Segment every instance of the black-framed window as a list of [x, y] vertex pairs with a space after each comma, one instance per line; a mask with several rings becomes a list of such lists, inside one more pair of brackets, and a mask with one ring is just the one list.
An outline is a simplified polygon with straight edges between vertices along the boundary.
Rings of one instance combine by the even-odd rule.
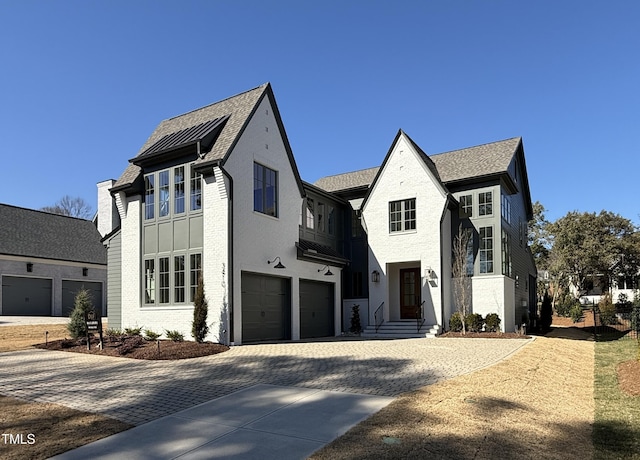
[[492, 199], [492, 191], [484, 192], [479, 193], [478, 198], [478, 206], [479, 216], [489, 216], [493, 214], [492, 205], [493, 204]]
[[278, 192], [277, 173], [276, 171], [258, 163], [254, 163], [254, 211], [255, 211], [278, 218]]
[[502, 232], [502, 274], [510, 277], [512, 274], [511, 249], [510, 236], [508, 232], [503, 229]]
[[185, 299], [185, 255], [174, 256], [174, 303], [184, 303]]
[[170, 301], [170, 274], [169, 257], [159, 257], [159, 271], [158, 275], [159, 281], [159, 304], [168, 304]]
[[503, 194], [501, 194], [501, 215], [503, 219], [504, 219], [506, 223], [511, 224], [511, 204], [510, 199], [507, 195]]
[[155, 304], [155, 259], [145, 259], [144, 284], [145, 304]]
[[415, 198], [389, 202], [389, 226], [390, 232], [398, 232], [412, 230], [416, 230], [416, 202]]
[[479, 232], [479, 256], [480, 260], [479, 267], [480, 273], [493, 273], [493, 227], [489, 226], [490, 227], [480, 227]]
[[193, 167], [191, 168], [190, 183], [191, 181], [190, 201], [190, 210], [194, 211], [196, 210], [200, 210], [202, 206], [202, 178], [201, 174], [195, 171]]
[[467, 195], [460, 196], [459, 204], [460, 202], [459, 215], [461, 217], [469, 217], [467, 218], [473, 217], [473, 195]]
[[153, 174], [145, 176], [145, 220], [154, 219], [155, 215], [155, 189], [154, 185], [155, 181], [155, 176]]
[[201, 274], [202, 266], [202, 256], [200, 253], [190, 254], [190, 301], [193, 302], [194, 301], [198, 283], [198, 280]]
[[185, 167], [182, 166], [174, 168], [174, 214], [181, 214], [185, 212], [185, 181], [184, 168]]
[[306, 228], [311, 229], [315, 229], [315, 221], [314, 200], [311, 198], [307, 198], [305, 208], [305, 224]]

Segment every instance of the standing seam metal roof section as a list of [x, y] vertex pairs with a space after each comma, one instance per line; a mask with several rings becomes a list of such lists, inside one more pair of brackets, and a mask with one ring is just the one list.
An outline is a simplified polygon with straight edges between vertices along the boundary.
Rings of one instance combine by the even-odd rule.
[[157, 154], [165, 152], [201, 141], [214, 130], [220, 126], [225, 121], [230, 117], [226, 116], [220, 117], [164, 136], [136, 158], [138, 159], [145, 158]]

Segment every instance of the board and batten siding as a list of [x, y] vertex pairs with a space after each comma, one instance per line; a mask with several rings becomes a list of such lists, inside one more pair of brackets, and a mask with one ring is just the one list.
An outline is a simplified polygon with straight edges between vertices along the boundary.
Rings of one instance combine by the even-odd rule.
[[108, 262], [107, 283], [107, 304], [108, 324], [109, 328], [116, 329], [122, 329], [122, 315], [121, 311], [122, 305], [122, 282], [121, 259], [122, 252], [121, 237], [121, 232], [119, 231], [107, 241], [107, 258]]

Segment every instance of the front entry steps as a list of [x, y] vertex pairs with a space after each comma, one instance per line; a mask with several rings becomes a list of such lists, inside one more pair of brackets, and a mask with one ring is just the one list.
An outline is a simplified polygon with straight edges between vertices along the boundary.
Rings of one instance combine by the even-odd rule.
[[436, 325], [423, 324], [418, 332], [417, 327], [416, 320], [402, 320], [396, 321], [385, 322], [379, 327], [377, 333], [374, 326], [368, 326], [361, 332], [361, 337], [376, 338], [435, 338], [440, 331], [440, 326]]

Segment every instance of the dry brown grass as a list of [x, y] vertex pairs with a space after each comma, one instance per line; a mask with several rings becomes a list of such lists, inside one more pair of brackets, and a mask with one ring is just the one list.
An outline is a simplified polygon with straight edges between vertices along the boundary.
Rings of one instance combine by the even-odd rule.
[[375, 459], [418, 458], [469, 459], [473, 458], [540, 459], [593, 458], [593, 449], [591, 437], [594, 414], [593, 384], [594, 378], [594, 342], [541, 337], [498, 365], [403, 395], [391, 404], [312, 456], [315, 460], [365, 458]]
[[65, 324], [52, 324], [50, 325], [28, 325], [4, 326], [0, 327], [0, 352], [13, 351], [30, 348], [32, 345], [45, 342], [45, 332], [48, 331], [48, 335], [49, 341], [70, 337]]
[[[4, 460], [33, 459], [44, 459], [122, 431], [132, 427], [123, 422], [95, 414], [78, 411], [59, 405], [47, 403], [31, 403], [8, 397], [0, 396], [0, 425], [4, 434], [13, 434], [14, 440], [20, 439], [22, 444], [10, 443], [9, 438], [5, 441], [0, 437], [0, 457]], [[16, 435], [23, 435], [19, 439]]]

